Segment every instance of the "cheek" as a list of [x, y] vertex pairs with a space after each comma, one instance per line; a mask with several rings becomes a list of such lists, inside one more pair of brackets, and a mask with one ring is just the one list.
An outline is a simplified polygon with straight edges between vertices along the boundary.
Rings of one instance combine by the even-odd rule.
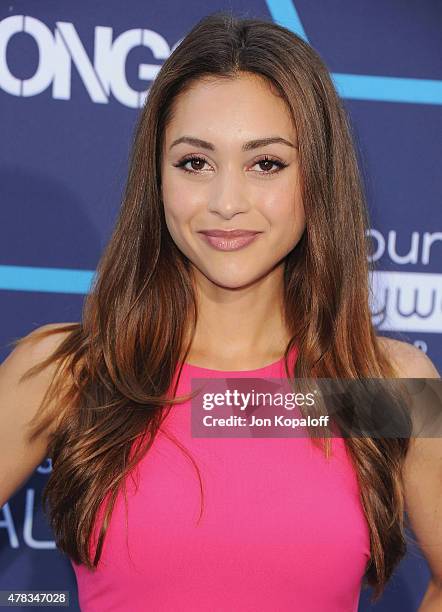
[[166, 172], [162, 185], [162, 197], [166, 220], [173, 226], [177, 226], [190, 221], [195, 211], [197, 204], [196, 200], [197, 192], [191, 187], [189, 188], [183, 187], [183, 183], [179, 176]]
[[173, 197], [170, 193], [168, 198], [164, 198], [163, 202], [166, 225], [173, 240], [178, 247], [185, 255], [189, 256], [189, 244], [192, 224], [192, 220], [194, 215], [194, 206], [187, 202], [185, 194], [179, 195], [177, 192]]
[[176, 231], [185, 216], [185, 212], [188, 207], [188, 203], [186, 200], [186, 193], [181, 190], [180, 192], [177, 181], [165, 175], [162, 186], [162, 195], [164, 211], [166, 222], [170, 231], [173, 229]]
[[280, 190], [264, 203], [263, 214], [267, 217], [269, 224], [273, 231], [275, 239], [279, 240], [286, 244], [294, 241], [298, 241], [305, 227], [305, 215], [301, 197], [299, 193], [293, 193], [293, 187], [284, 190]]
[[164, 203], [164, 209], [166, 224], [169, 232], [176, 242], [181, 233], [181, 228], [183, 223], [182, 214], [182, 209], [173, 202], [168, 201]]

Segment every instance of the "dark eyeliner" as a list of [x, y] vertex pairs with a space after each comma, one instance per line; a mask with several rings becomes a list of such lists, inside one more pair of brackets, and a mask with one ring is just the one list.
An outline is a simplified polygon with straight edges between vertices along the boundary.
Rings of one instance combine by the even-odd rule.
[[[262, 162], [270, 162], [274, 165], [276, 165], [278, 169], [269, 171], [257, 172], [257, 174], [261, 174], [267, 176], [278, 173], [283, 169], [289, 165], [269, 156], [265, 155], [264, 157], [255, 161], [252, 165], [253, 166]], [[186, 172], [192, 174], [198, 174], [203, 171], [194, 170], [190, 170], [184, 167], [188, 162], [193, 160], [202, 161], [208, 163], [206, 159], [202, 157], [195, 155], [190, 155], [184, 157], [178, 162], [172, 165], [175, 167], [182, 168]]]
[[181, 168], [186, 172], [193, 174], [198, 174], [198, 171], [194, 170], [190, 170], [184, 167], [187, 162], [195, 160], [202, 161], [209, 163], [203, 158], [195, 155], [191, 155], [181, 159], [180, 161], [172, 165], [175, 167], [180, 168]]

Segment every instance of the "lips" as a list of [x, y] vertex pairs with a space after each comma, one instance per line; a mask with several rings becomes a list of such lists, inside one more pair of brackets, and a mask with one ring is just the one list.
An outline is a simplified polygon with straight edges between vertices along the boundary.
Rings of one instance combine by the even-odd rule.
[[212, 229], [208, 230], [202, 230], [199, 232], [209, 236], [225, 238], [234, 238], [251, 236], [260, 232], [256, 231], [250, 230], [242, 230], [238, 229], [234, 230], [223, 230]]
[[199, 232], [207, 244], [219, 251], [235, 251], [244, 248], [254, 241], [262, 233], [260, 232], [248, 230], [240, 230], [238, 229], [229, 231], [221, 230], [206, 230]]

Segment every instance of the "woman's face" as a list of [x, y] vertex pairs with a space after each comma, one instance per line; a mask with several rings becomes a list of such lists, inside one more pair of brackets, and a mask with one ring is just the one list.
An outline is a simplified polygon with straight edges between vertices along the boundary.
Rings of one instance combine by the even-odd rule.
[[[162, 155], [162, 195], [167, 226], [176, 245], [192, 263], [195, 269], [220, 287], [239, 288], [254, 282], [271, 273], [301, 239], [305, 226], [305, 218], [301, 195], [296, 129], [284, 101], [273, 93], [265, 80], [254, 74], [242, 73], [240, 77], [231, 80], [212, 77], [199, 80], [176, 100], [173, 116], [166, 129]], [[246, 230], [258, 232], [253, 240], [241, 248], [232, 250], [232, 241], [207, 237], [201, 232], [209, 230]], [[252, 142], [275, 137], [282, 140], [268, 144]], [[184, 141], [185, 137], [201, 141]]]

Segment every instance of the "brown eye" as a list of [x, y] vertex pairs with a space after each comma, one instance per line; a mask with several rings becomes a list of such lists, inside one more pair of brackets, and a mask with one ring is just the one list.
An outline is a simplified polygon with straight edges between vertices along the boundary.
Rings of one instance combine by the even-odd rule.
[[193, 158], [189, 160], [187, 160], [187, 163], [190, 163], [192, 168], [193, 169], [197, 171], [203, 169], [205, 162], [206, 161], [200, 158]]
[[[274, 174], [285, 168], [288, 165], [276, 159], [271, 158], [267, 156], [260, 160], [258, 160], [253, 164], [256, 166], [260, 166], [262, 172], [257, 171], [258, 174], [266, 175], [266, 176]], [[271, 169], [272, 166], [276, 166], [276, 169]]]
[[[201, 157], [193, 155], [186, 157], [181, 160], [173, 166], [180, 168], [186, 172], [195, 174], [200, 172], [204, 168], [204, 164], [207, 163], [205, 159]], [[190, 163], [192, 165], [191, 168], [186, 168], [186, 165]]]
[[272, 166], [274, 165], [274, 162], [271, 160], [262, 160], [258, 162], [262, 170], [266, 171], [270, 171]]

